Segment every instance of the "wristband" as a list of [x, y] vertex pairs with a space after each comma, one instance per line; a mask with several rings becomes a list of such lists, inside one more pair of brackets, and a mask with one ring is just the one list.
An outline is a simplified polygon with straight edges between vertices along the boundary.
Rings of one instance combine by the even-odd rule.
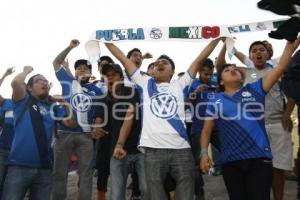
[[191, 94], [190, 92], [189, 99], [191, 100], [195, 100], [197, 97], [197, 93], [196, 92], [192, 92]]
[[124, 144], [120, 142], [117, 142], [116, 147], [118, 147], [123, 148]]
[[202, 148], [200, 154], [199, 158], [201, 159], [204, 155], [208, 155], [208, 151], [205, 147], [203, 150]]

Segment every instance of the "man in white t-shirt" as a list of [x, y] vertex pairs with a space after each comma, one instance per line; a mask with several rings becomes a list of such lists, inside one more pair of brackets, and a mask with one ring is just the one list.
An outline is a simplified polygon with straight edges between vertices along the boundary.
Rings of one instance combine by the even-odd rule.
[[111, 52], [124, 66], [132, 80], [136, 85], [140, 93], [141, 98], [142, 124], [142, 130], [140, 138], [139, 149], [145, 153], [145, 169], [148, 193], [151, 200], [163, 199], [162, 200], [168, 199], [164, 190], [163, 183], [168, 172], [169, 172], [176, 182], [176, 199], [185, 200], [193, 199], [194, 191], [194, 162], [185, 125], [184, 94], [183, 90], [191, 84], [198, 70], [198, 68], [206, 59], [217, 45], [220, 39], [212, 40], [208, 45], [195, 60], [182, 78], [170, 81], [175, 71], [175, 65], [172, 59], [166, 55], [162, 55], [154, 62], [153, 78], [141, 72], [139, 68], [130, 60], [124, 54], [118, 47], [110, 43], [106, 43], [107, 47]]

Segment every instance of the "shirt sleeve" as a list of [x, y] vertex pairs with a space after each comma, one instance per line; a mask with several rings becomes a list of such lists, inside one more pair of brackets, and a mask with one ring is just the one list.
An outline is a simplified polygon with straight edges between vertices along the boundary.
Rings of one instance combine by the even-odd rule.
[[254, 63], [253, 62], [249, 57], [245, 56], [244, 62], [243, 62], [247, 67], [248, 68], [254, 68]]
[[147, 85], [149, 79], [151, 79], [151, 77], [143, 73], [142, 73], [140, 69], [138, 69], [131, 75], [130, 79], [137, 85], [142, 87]]
[[62, 87], [62, 94], [64, 98], [68, 98], [72, 91], [72, 84], [74, 80], [75, 82], [75, 78], [70, 76], [67, 72], [63, 66], [61, 66], [56, 72], [56, 76], [60, 83]]
[[263, 88], [263, 80], [262, 78], [254, 82], [249, 84], [249, 86], [257, 92], [262, 96], [265, 96], [266, 94], [266, 93]]
[[190, 74], [189, 71], [186, 71], [183, 76], [178, 79], [178, 81], [183, 90], [187, 87], [189, 88], [191, 86], [194, 79]]
[[72, 77], [67, 73], [66, 69], [62, 66], [55, 72], [57, 79], [61, 82], [65, 81], [68, 82], [72, 82], [74, 79], [75, 81], [74, 77]]

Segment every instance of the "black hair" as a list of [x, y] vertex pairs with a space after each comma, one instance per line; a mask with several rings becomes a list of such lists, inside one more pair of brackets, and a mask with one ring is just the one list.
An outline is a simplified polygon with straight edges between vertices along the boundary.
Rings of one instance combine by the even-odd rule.
[[176, 75], [179, 77], [183, 76], [185, 73], [186, 72], [180, 72]]
[[133, 48], [133, 49], [129, 51], [126, 57], [129, 58], [130, 58], [133, 53], [134, 52], [138, 52], [142, 54], [140, 50], [141, 49], [135, 48]]
[[206, 67], [208, 67], [210, 69], [214, 69], [214, 64], [212, 60], [211, 59], [207, 58], [203, 63], [201, 67], [201, 68]]
[[149, 71], [149, 70], [153, 65], [154, 67], [154, 62], [153, 62], [149, 64], [147, 68], [147, 71]]
[[111, 57], [107, 56], [101, 56], [98, 61], [98, 64], [103, 61], [107, 61], [109, 63], [114, 63], [113, 59]]
[[[33, 86], [35, 77], [42, 75], [40, 74], [36, 74], [32, 76], [28, 79], [28, 80], [26, 84], [27, 87], [31, 87]], [[49, 94], [44, 98], [46, 99], [44, 99], [47, 104], [53, 103], [52, 98]], [[27, 89], [29, 88], [26, 88], [26, 92], [30, 95], [31, 95], [31, 92]]]
[[169, 61], [172, 67], [172, 70], [175, 70], [175, 64], [173, 60], [168, 56], [164, 54], [162, 55], [160, 55], [157, 60], [161, 59], [165, 59]]
[[[221, 85], [221, 79], [222, 81], [221, 75], [222, 77], [222, 72], [227, 68], [231, 66], [237, 66], [234, 64], [227, 63], [229, 64], [224, 64], [218, 72], [217, 75], [217, 79], [220, 90], [220, 91], [224, 92], [222, 91], [225, 91], [225, 89], [224, 85]], [[244, 80], [244, 74], [239, 70], [238, 70], [242, 77]]]
[[42, 74], [36, 74], [32, 76], [28, 79], [28, 80], [26, 85], [32, 87], [34, 82], [34, 78]]
[[273, 48], [272, 47], [270, 49], [267, 45], [268, 43], [271, 47], [273, 45], [271, 43], [266, 40], [261, 41], [264, 43], [267, 48], [267, 50], [269, 54], [269, 59], [271, 59], [273, 55]]
[[263, 41], [255, 41], [250, 45], [249, 50], [249, 55], [254, 45], [263, 45], [267, 51], [268, 52], [269, 52], [268, 49]]

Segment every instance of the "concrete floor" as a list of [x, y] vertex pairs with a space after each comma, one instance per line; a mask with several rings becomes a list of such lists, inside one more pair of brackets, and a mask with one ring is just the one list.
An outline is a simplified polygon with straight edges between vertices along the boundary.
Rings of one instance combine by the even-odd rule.
[[[205, 175], [204, 177], [205, 185], [205, 192], [206, 200], [227, 200], [229, 199], [227, 193], [222, 177], [223, 176], [216, 176], [218, 177]], [[68, 200], [75, 200], [77, 195], [77, 182], [78, 178], [76, 174], [71, 174], [73, 175], [69, 175], [68, 188]], [[287, 179], [285, 186], [284, 200], [297, 200], [296, 195], [297, 192], [296, 187], [296, 181], [288, 181]], [[96, 178], [94, 178], [93, 191], [93, 200], [96, 200]], [[126, 199], [129, 199], [129, 194], [130, 192], [128, 190], [128, 198]]]

